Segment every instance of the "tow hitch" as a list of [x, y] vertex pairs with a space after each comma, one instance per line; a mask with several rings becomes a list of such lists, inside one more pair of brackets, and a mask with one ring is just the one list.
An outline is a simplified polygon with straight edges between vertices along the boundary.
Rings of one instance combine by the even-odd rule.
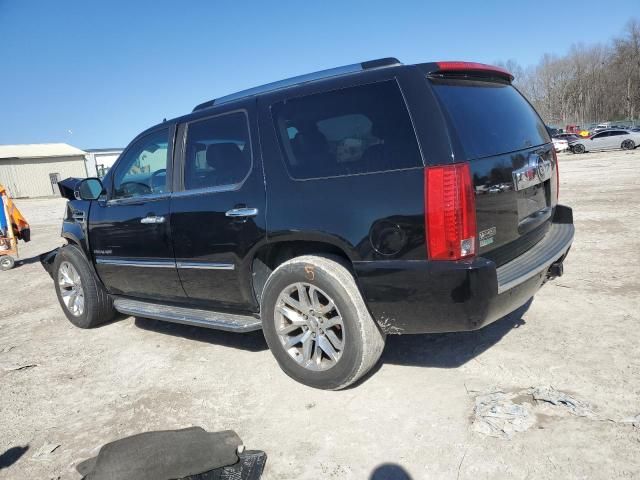
[[563, 274], [563, 259], [561, 259], [550, 266], [547, 273], [547, 279], [551, 279], [562, 276]]

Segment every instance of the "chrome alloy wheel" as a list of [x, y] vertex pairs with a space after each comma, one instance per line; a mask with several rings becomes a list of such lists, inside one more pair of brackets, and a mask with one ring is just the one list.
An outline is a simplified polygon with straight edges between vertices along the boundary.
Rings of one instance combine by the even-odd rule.
[[68, 311], [75, 316], [79, 316], [83, 314], [85, 305], [84, 298], [84, 290], [83, 290], [80, 276], [75, 268], [70, 262], [64, 261], [60, 265], [58, 272], [58, 287], [60, 291], [61, 297]]
[[275, 308], [275, 325], [279, 340], [289, 355], [301, 366], [309, 370], [316, 371], [326, 370], [334, 366], [340, 359], [343, 352], [345, 339], [345, 331], [342, 317], [332, 298], [320, 289], [307, 283], [300, 282], [288, 286], [279, 294]]

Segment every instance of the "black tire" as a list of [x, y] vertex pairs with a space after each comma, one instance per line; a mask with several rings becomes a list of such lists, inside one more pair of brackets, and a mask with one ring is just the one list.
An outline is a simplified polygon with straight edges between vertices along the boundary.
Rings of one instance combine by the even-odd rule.
[[632, 150], [636, 148], [636, 146], [633, 140], [629, 139], [627, 139], [622, 142], [621, 147], [624, 150]]
[[13, 268], [15, 264], [15, 260], [12, 256], [8, 255], [2, 255], [4, 256], [0, 256], [0, 270], [4, 271], [9, 270]]
[[[273, 355], [284, 372], [296, 381], [315, 388], [330, 390], [342, 389], [354, 383], [371, 369], [378, 361], [385, 345], [385, 336], [370, 315], [348, 265], [341, 258], [332, 256], [306, 255], [291, 259], [275, 269], [266, 282], [262, 296], [261, 309], [264, 335]], [[293, 285], [300, 283], [306, 284], [319, 289], [330, 297], [341, 316], [344, 327], [341, 355], [334, 365], [325, 370], [310, 370], [301, 365], [287, 352], [276, 330], [276, 307], [280, 294]]]
[[[97, 278], [82, 251], [76, 245], [68, 245], [61, 248], [55, 258], [53, 272], [56, 295], [65, 314], [71, 323], [80, 328], [86, 329], [95, 327], [113, 319], [115, 315], [112, 299]], [[61, 288], [59, 285], [60, 267], [65, 262], [71, 263], [79, 275], [84, 296], [84, 308], [80, 314], [74, 315], [65, 304], [62, 298]]]
[[572, 148], [572, 152], [576, 154], [580, 154], [585, 153], [586, 149], [584, 145], [582, 144], [574, 144]]

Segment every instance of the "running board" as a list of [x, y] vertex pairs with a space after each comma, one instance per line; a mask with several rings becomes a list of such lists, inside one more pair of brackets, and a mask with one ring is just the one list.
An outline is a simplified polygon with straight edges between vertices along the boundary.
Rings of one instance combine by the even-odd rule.
[[166, 305], [122, 298], [115, 298], [113, 307], [119, 312], [123, 314], [195, 326], [234, 332], [247, 332], [262, 329], [261, 320], [249, 315], [241, 315]]

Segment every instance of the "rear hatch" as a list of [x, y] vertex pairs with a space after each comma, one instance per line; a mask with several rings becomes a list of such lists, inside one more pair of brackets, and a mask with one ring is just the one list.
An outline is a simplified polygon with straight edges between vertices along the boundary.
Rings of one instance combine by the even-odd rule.
[[479, 255], [493, 260], [499, 266], [520, 255], [541, 240], [548, 229], [557, 200], [557, 163], [554, 149], [544, 124], [532, 106], [510, 83], [510, 77], [497, 70], [466, 72], [457, 71], [429, 73], [428, 80], [439, 102], [450, 131], [454, 162], [469, 162], [475, 194]]

